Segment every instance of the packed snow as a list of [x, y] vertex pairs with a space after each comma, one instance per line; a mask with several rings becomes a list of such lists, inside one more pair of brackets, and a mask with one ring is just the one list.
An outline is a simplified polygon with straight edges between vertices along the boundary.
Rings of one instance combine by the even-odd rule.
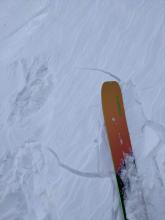
[[105, 130], [101, 104], [101, 86], [104, 81], [115, 80], [119, 82], [122, 89], [126, 113], [134, 155], [136, 160], [138, 174], [134, 175], [133, 168], [129, 165], [125, 171], [125, 175], [130, 178], [131, 189], [127, 193], [127, 212], [129, 220], [165, 220], [165, 101], [164, 97], [165, 89], [165, 40], [165, 2], [161, 0], [124, 0], [81, 0], [77, 1], [59, 0], [14, 0], [0, 1], [0, 137], [0, 220], [122, 220], [122, 215], [120, 202], [116, 186], [112, 160]]

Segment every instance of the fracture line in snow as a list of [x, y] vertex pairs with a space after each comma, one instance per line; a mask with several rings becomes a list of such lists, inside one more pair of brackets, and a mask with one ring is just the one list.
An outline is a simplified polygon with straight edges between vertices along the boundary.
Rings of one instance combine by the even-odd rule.
[[97, 173], [93, 172], [84, 172], [80, 171], [68, 166], [60, 161], [59, 157], [58, 157], [57, 153], [50, 148], [47, 149], [53, 154], [53, 155], [56, 159], [58, 163], [59, 166], [72, 173], [78, 176], [89, 178], [110, 178], [111, 173], [112, 174], [114, 175], [114, 172], [109, 172], [106, 174]]
[[79, 67], [79, 69], [88, 70], [92, 70], [102, 72], [112, 77], [118, 81], [119, 82], [122, 80], [114, 74], [113, 74], [109, 71], [104, 70], [99, 68], [93, 68], [83, 67]]

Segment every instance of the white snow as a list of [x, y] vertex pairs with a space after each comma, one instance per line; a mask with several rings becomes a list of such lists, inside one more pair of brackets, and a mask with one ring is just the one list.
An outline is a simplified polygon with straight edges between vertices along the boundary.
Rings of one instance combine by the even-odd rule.
[[[137, 164], [140, 187], [133, 180], [133, 191], [135, 196], [129, 194], [128, 207], [128, 214], [131, 220], [138, 219], [144, 220], [143, 213], [139, 214], [145, 206], [149, 220], [165, 220], [165, 119], [164, 115], [165, 107], [164, 91], [165, 72], [165, 29], [164, 22], [165, 2], [161, 0], [124, 0], [93, 0], [73, 1], [63, 0], [14, 0], [0, 1], [0, 129], [0, 220], [122, 220], [121, 209], [115, 183], [113, 167], [103, 121], [100, 92], [102, 83], [109, 80], [119, 80], [122, 88], [133, 149]], [[138, 198], [138, 189], [143, 195], [143, 204]]]

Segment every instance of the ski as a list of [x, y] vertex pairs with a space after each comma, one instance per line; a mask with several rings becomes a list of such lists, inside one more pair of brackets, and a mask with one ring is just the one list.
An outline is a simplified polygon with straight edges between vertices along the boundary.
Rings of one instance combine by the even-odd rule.
[[[103, 82], [101, 94], [102, 98], [102, 106], [105, 124], [108, 139], [113, 162], [115, 171], [117, 184], [120, 197], [121, 204], [123, 212], [123, 220], [127, 220], [126, 210], [125, 205], [126, 194], [125, 191], [127, 187], [128, 189], [129, 183], [129, 179], [128, 181], [126, 176], [126, 180], [123, 180], [122, 176], [122, 172], [125, 168], [126, 164], [125, 162], [127, 157], [135, 158], [133, 156], [130, 137], [126, 119], [122, 94], [119, 84], [115, 81], [114, 81]], [[133, 162], [135, 166], [135, 161], [133, 161]]]

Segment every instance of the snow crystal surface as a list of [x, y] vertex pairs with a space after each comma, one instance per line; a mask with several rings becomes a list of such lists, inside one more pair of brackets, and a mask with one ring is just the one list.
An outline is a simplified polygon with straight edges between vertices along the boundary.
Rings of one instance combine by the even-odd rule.
[[[129, 220], [165, 220], [165, 101], [164, 97], [165, 89], [165, 40], [165, 2], [161, 0], [124, 0], [92, 0], [69, 1], [65, 0], [14, 0], [0, 1], [0, 146], [0, 220], [122, 220], [121, 207], [116, 187], [112, 161], [105, 131], [101, 105], [100, 91], [103, 81], [118, 80], [122, 89], [130, 134], [138, 171], [138, 176], [131, 175], [131, 190], [127, 196], [127, 211]], [[126, 172], [132, 173], [132, 169]]]

